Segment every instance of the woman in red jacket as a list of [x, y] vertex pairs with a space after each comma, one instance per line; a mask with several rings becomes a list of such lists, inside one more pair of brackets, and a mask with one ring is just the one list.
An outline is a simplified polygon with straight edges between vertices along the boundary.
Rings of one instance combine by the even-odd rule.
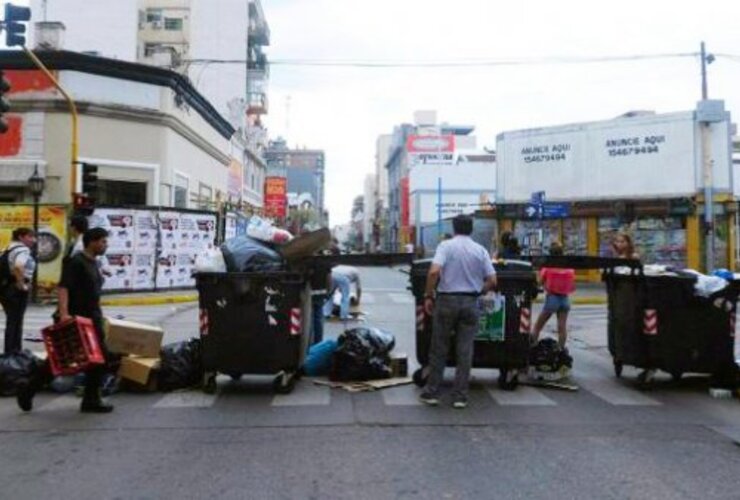
[[[558, 345], [564, 349], [567, 338], [567, 319], [570, 308], [569, 296], [575, 291], [575, 273], [574, 269], [550, 268], [545, 268], [540, 269], [540, 278], [546, 293], [545, 304], [536, 321], [533, 334], [533, 343], [537, 343], [541, 331], [552, 315], [556, 314], [558, 326]], [[553, 242], [550, 247], [550, 256], [563, 256], [563, 249], [559, 242]]]

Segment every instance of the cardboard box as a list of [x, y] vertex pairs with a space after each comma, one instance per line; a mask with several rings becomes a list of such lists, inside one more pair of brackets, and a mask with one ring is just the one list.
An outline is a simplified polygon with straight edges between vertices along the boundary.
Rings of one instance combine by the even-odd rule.
[[164, 333], [162, 329], [154, 326], [116, 319], [105, 318], [106, 344], [109, 351], [114, 353], [121, 354], [137, 355], [144, 357], [155, 358], [159, 356], [161, 346]]
[[121, 378], [135, 383], [145, 387], [149, 386], [156, 378], [151, 376], [160, 368], [160, 358], [130, 357], [125, 357], [121, 359], [121, 363], [118, 374]]
[[395, 378], [408, 376], [408, 358], [406, 354], [402, 353], [396, 354], [392, 353], [390, 366], [392, 374], [391, 376]]

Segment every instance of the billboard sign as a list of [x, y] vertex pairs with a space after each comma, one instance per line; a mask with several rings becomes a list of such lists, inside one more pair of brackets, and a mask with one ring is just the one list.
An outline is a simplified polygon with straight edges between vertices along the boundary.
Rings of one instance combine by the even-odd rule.
[[[696, 193], [702, 184], [701, 163], [700, 132], [692, 113], [675, 113], [664, 115], [652, 115], [573, 125], [501, 133], [498, 139], [498, 202], [511, 203], [531, 201], [532, 188], [545, 188], [549, 199], [553, 201], [688, 196]], [[716, 189], [730, 190], [729, 145], [729, 122], [712, 125], [711, 140], [712, 157], [715, 161], [714, 184]]]
[[455, 135], [432, 135], [426, 136], [412, 135], [407, 138], [406, 149], [409, 160], [409, 166], [412, 167], [419, 165], [452, 165], [454, 162], [455, 144]]
[[284, 177], [278, 177], [273, 176], [265, 178], [265, 186], [264, 207], [266, 216], [274, 218], [285, 218], [287, 214], [287, 179]]

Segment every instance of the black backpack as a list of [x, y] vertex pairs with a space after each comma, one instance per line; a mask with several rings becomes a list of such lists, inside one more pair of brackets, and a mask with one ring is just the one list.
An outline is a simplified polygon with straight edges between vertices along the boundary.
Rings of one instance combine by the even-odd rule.
[[10, 249], [6, 249], [0, 256], [0, 291], [3, 291], [14, 282], [15, 279], [10, 270], [10, 264], [9, 259], [10, 253]]

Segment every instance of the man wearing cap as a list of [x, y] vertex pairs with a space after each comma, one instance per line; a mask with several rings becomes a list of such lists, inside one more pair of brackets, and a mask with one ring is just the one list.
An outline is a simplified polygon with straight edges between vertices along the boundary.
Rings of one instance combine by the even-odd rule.
[[465, 215], [459, 215], [453, 219], [454, 238], [441, 242], [437, 248], [427, 279], [424, 304], [426, 314], [433, 315], [433, 329], [430, 353], [430, 374], [426, 385], [420, 397], [420, 401], [433, 406], [439, 404], [439, 391], [447, 359], [450, 339], [454, 331], [456, 337], [456, 371], [453, 395], [453, 407], [460, 409], [467, 407], [469, 379], [472, 364], [474, 339], [479, 327], [479, 296], [496, 288], [496, 276], [489, 253], [485, 248], [472, 240], [473, 219]]

